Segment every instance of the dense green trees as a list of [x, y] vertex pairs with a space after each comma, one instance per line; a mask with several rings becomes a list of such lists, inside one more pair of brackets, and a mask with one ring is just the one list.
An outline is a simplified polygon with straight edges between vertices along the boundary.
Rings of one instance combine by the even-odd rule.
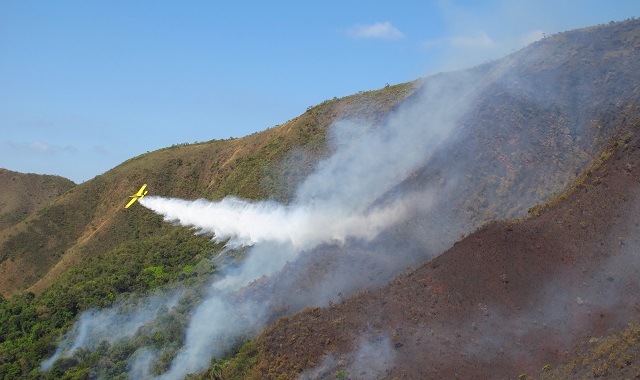
[[[160, 233], [138, 241], [128, 241], [105, 253], [85, 260], [81, 265], [67, 272], [57, 281], [37, 296], [32, 293], [19, 294], [7, 299], [0, 298], [0, 379], [30, 378], [81, 379], [97, 377], [117, 378], [127, 371], [131, 356], [140, 347], [149, 345], [160, 352], [158, 361], [153, 366], [153, 372], [159, 374], [165, 371], [182, 343], [188, 311], [200, 301], [199, 292], [217, 270], [209, 258], [222, 249], [205, 236], [194, 236], [190, 229], [178, 227], [170, 227]], [[73, 324], [82, 312], [94, 308], [104, 308], [124, 299], [133, 306], [152, 290], [163, 287], [177, 287], [182, 284], [189, 285], [190, 289], [174, 309], [161, 308], [155, 320], [138, 331], [133, 339], [111, 344], [103, 341], [94, 351], [78, 350], [72, 358], [60, 359], [46, 374], [39, 371], [40, 363], [55, 352], [57, 342]]]

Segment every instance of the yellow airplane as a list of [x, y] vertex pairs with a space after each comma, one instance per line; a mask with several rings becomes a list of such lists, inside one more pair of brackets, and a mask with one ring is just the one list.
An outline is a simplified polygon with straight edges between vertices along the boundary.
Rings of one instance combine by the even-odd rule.
[[148, 193], [148, 191], [144, 189], [146, 188], [147, 184], [144, 184], [138, 191], [137, 193], [129, 197], [132, 198], [127, 204], [125, 207], [125, 208], [129, 208], [136, 200], [141, 199]]

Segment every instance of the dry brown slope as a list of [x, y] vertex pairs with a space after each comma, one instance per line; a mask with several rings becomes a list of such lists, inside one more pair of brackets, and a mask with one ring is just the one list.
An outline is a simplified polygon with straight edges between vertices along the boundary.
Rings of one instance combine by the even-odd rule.
[[[620, 115], [622, 122], [633, 131], [614, 141], [615, 153], [604, 152], [602, 165], [588, 170], [573, 192], [540, 215], [521, 222], [504, 222], [491, 224], [462, 240], [444, 254], [413, 272], [399, 277], [380, 291], [363, 292], [334, 307], [309, 309], [297, 315], [280, 320], [261, 335], [256, 344], [262, 353], [253, 373], [253, 378], [274, 377], [293, 378], [302, 371], [315, 367], [315, 375], [328, 378], [343, 374], [358, 378], [372, 376], [372, 367], [383, 376], [414, 379], [441, 378], [515, 378], [524, 373], [539, 373], [544, 365], [562, 362], [578, 341], [605, 334], [609, 328], [619, 328], [640, 314], [640, 285], [636, 274], [640, 266], [640, 145], [638, 109], [628, 116]], [[363, 347], [373, 347], [377, 353], [363, 354]], [[363, 366], [359, 358], [368, 360], [369, 367]]]
[[62, 177], [50, 175], [42, 175], [30, 173], [21, 173], [0, 168], [0, 230], [8, 228], [24, 219], [31, 213], [36, 211], [76, 185], [74, 182]]

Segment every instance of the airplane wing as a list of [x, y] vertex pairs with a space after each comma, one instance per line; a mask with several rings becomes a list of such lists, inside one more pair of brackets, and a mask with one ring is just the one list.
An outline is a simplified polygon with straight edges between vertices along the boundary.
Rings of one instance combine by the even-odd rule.
[[147, 185], [148, 184], [144, 184], [139, 190], [136, 195], [137, 197], [141, 197], [145, 195], [147, 193], [144, 191]]
[[129, 208], [135, 201], [144, 197], [147, 193], [148, 192], [144, 189], [147, 187], [147, 184], [144, 184], [138, 191], [137, 193], [129, 197], [132, 199], [129, 201], [125, 207], [125, 208]]
[[137, 196], [133, 196], [130, 201], [129, 201], [125, 207], [125, 208], [129, 208], [138, 198]]

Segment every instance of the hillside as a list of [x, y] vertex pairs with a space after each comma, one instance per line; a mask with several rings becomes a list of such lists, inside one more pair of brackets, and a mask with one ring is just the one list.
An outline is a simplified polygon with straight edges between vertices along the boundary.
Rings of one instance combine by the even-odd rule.
[[[130, 194], [142, 183], [148, 183], [150, 194], [189, 198], [209, 197], [215, 199], [231, 194], [247, 198], [267, 197], [285, 200], [291, 196], [291, 188], [310, 171], [315, 161], [329, 151], [325, 142], [326, 130], [336, 118], [356, 116], [364, 121], [375, 122], [381, 120], [400, 102], [415, 92], [418, 82], [402, 84], [329, 101], [310, 108], [302, 115], [283, 124], [241, 139], [220, 140], [192, 145], [178, 145], [136, 157], [101, 175], [74, 188], [14, 226], [0, 232], [0, 289], [5, 297], [0, 297], [0, 375], [11, 378], [40, 378], [39, 364], [56, 350], [57, 343], [84, 311], [112, 306], [118, 300], [134, 304], [154, 289], [181, 286], [192, 286], [175, 321], [189, 320], [188, 313], [201, 299], [204, 285], [229, 264], [213, 259], [223, 249], [206, 236], [194, 235], [193, 231], [163, 223], [161, 218], [143, 207], [123, 208]], [[110, 364], [108, 378], [126, 371], [128, 355], [122, 355], [121, 347], [116, 346], [119, 358], [116, 364]], [[92, 362], [86, 359], [75, 371], [87, 374]], [[175, 326], [159, 325], [160, 332], [172, 328], [184, 330], [183, 322]], [[65, 371], [52, 370], [47, 375], [58, 379]], [[172, 335], [165, 338], [172, 346], [181, 340]], [[144, 340], [132, 347], [143, 345]]]
[[[442, 145], [429, 162], [392, 191], [391, 198], [408, 189], [442, 188], [434, 205], [366, 245], [352, 244], [337, 248], [319, 248], [267, 279], [257, 282], [246, 297], [257, 300], [270, 295], [274, 321], [283, 311], [328, 303], [335, 305], [327, 309], [311, 309], [297, 317], [285, 318], [257, 341], [251, 355], [265, 355], [253, 374], [255, 379], [266, 375], [290, 377], [305, 369], [322, 377], [364, 368], [372, 362], [388, 363], [376, 369], [403, 378], [437, 378], [453, 368], [463, 377], [507, 377], [542, 368], [541, 362], [559, 362], [550, 352], [569, 350], [581, 334], [599, 334], [632, 318], [633, 305], [610, 320], [598, 316], [602, 329], [577, 324], [564, 335], [552, 329], [537, 331], [536, 338], [504, 336], [492, 328], [523, 323], [516, 335], [528, 333], [537, 324], [565, 324], [553, 309], [563, 299], [550, 301], [531, 320], [516, 309], [536, 305], [526, 293], [538, 287], [546, 292], [558, 261], [539, 255], [567, 254], [567, 246], [579, 256], [582, 238], [592, 238], [583, 244], [598, 253], [612, 254], [601, 243], [616, 232], [607, 218], [619, 218], [630, 213], [623, 208], [632, 205], [633, 181], [615, 185], [618, 190], [628, 190], [624, 204], [614, 196], [605, 204], [596, 203], [608, 197], [606, 191], [588, 206], [572, 204], [565, 207], [594, 215], [594, 220], [606, 220], [600, 231], [589, 230], [586, 220], [560, 221], [539, 220], [550, 233], [539, 232], [543, 225], [530, 226], [529, 222], [506, 227], [501, 223], [490, 225], [462, 242], [480, 242], [482, 250], [475, 246], [457, 254], [458, 245], [405, 281], [402, 277], [394, 281], [395, 286], [337, 305], [348, 293], [364, 289], [376, 289], [418, 258], [425, 260], [487, 220], [525, 216], [528, 209], [552, 194], [561, 194], [591, 160], [606, 159], [612, 152], [596, 153], [611, 138], [618, 146], [634, 136], [640, 119], [638, 77], [621, 62], [599, 60], [596, 55], [604, 57], [638, 55], [638, 21], [611, 26], [590, 28], [560, 34], [534, 44], [496, 64], [496, 80], [488, 84], [460, 124], [474, 132], [467, 134], [460, 132], [460, 144]], [[489, 309], [495, 301], [497, 310], [483, 333], [469, 334], [464, 342], [474, 354], [464, 351], [453, 337], [484, 320], [475, 316]], [[427, 355], [436, 346], [442, 361], [408, 353], [420, 351], [420, 341], [413, 346], [414, 334], [423, 338]], [[353, 363], [361, 352], [387, 352], [390, 358], [397, 355], [406, 361], [371, 356], [365, 363]], [[621, 157], [625, 167], [615, 164], [620, 176], [629, 176], [636, 156]], [[451, 259], [450, 268], [434, 283], [425, 268], [444, 266]], [[508, 347], [496, 342], [507, 341], [525, 359], [531, 350], [531, 361], [501, 353]], [[585, 247], [584, 267], [595, 272], [599, 263]], [[490, 360], [489, 370], [478, 354], [494, 348], [498, 350]], [[583, 295], [566, 297], [572, 301], [591, 302], [592, 288]], [[496, 293], [506, 284], [515, 292], [503, 300]], [[524, 231], [515, 241], [495, 231]], [[558, 283], [558, 288], [571, 293], [575, 284]], [[536, 346], [538, 336], [548, 337], [548, 347]], [[589, 70], [581, 68], [576, 74], [574, 62], [588, 62]], [[607, 174], [607, 170], [592, 179], [597, 186]], [[577, 235], [564, 244], [560, 239], [573, 231]], [[420, 372], [426, 363], [433, 361], [432, 372]], [[553, 65], [549, 66], [549, 57], [539, 52], [553, 52]], [[600, 211], [608, 209], [616, 214], [595, 215]], [[470, 319], [458, 320], [460, 314], [472, 315]], [[313, 367], [327, 361], [327, 369]], [[579, 229], [566, 232], [567, 224]], [[558, 308], [576, 306], [567, 302]], [[473, 348], [469, 343], [471, 339], [479, 343]], [[607, 48], [621, 49], [617, 54]]]
[[99, 252], [105, 252], [128, 240], [166, 232], [159, 225], [159, 219], [140, 211], [125, 212], [123, 202], [143, 183], [148, 183], [150, 193], [190, 199], [201, 198], [219, 199], [229, 194], [255, 199], [272, 197], [283, 200], [290, 198], [293, 187], [311, 170], [314, 161], [325, 152], [324, 133], [335, 119], [356, 115], [363, 120], [374, 121], [384, 117], [392, 108], [415, 90], [415, 84], [409, 83], [326, 102], [310, 109], [298, 118], [265, 131], [240, 139], [214, 141], [192, 145], [178, 145], [136, 157], [101, 175], [80, 185], [12, 228], [0, 232], [0, 293], [10, 295], [22, 290], [39, 291], [62, 272]]
[[[465, 377], [506, 377], [536, 370], [567, 357], [575, 341], [626, 323], [635, 313], [637, 287], [616, 257], [633, 256], [634, 239], [633, 212], [640, 110], [640, 21], [632, 20], [557, 34], [501, 59], [467, 70], [440, 74], [418, 81], [324, 102], [283, 124], [245, 138], [171, 147], [139, 156], [73, 189], [0, 234], [0, 289], [7, 298], [0, 301], [0, 374], [14, 378], [152, 377], [181, 378], [198, 371], [200, 376], [255, 377], [369, 377], [430, 378], [452, 373]], [[275, 211], [249, 246], [226, 249], [206, 235], [220, 233], [153, 207], [159, 203], [183, 206], [187, 214], [230, 202], [228, 196], [245, 211]], [[148, 182], [149, 202], [124, 211], [126, 196]], [[528, 215], [535, 216], [523, 221], [494, 222]], [[172, 200], [168, 197], [189, 199], [204, 198], [218, 202]], [[127, 321], [141, 321], [128, 332]], [[209, 211], [205, 225], [218, 216]]]
[[0, 168], [0, 231], [12, 226], [23, 220], [30, 214], [38, 210], [66, 191], [74, 187], [75, 183], [67, 179], [57, 176], [48, 175], [26, 174], [16, 172]]
[[[620, 121], [630, 132], [612, 143], [609, 148], [566, 194], [545, 207], [532, 210], [533, 215], [525, 220], [492, 223], [463, 239], [443, 254], [409, 273], [400, 276], [382, 289], [364, 291], [328, 308], [311, 308], [293, 316], [281, 319], [256, 340], [257, 363], [251, 373], [252, 378], [295, 378], [300, 371], [307, 374], [301, 378], [332, 378], [343, 372], [347, 378], [373, 378], [377, 375], [393, 378], [516, 378], [521, 374], [559, 378], [611, 376], [615, 378], [635, 377], [640, 369], [640, 347], [635, 339], [619, 351], [610, 343], [599, 351], [599, 356], [585, 354], [562, 372], [555, 367], [569, 358], [576, 344], [589, 341], [591, 346], [600, 345], [598, 338], [639, 318], [640, 284], [636, 275], [640, 267], [640, 229], [638, 221], [640, 198], [640, 112], [636, 110], [633, 114], [621, 116]], [[627, 331], [625, 338], [637, 333], [637, 326]], [[548, 373], [541, 371], [547, 365], [555, 370]]]

